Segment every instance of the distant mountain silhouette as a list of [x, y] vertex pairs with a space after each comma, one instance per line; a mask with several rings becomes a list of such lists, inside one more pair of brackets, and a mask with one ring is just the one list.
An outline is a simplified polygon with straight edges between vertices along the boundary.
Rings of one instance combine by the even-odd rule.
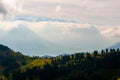
[[46, 59], [51, 58], [54, 56], [49, 55], [45, 55], [41, 57], [41, 58], [45, 59], [43, 58], [48, 58]]
[[15, 28], [12, 30], [8, 32], [8, 34], [3, 37], [2, 37], [1, 41], [8, 45], [9, 45], [15, 50], [17, 50], [25, 53], [28, 54], [33, 53], [31, 54], [42, 52], [42, 50], [44, 50], [48, 48], [48, 45], [49, 47], [51, 43], [48, 41], [41, 38], [39, 37], [41, 36], [39, 36], [32, 31], [30, 29], [23, 25], [18, 26], [20, 27]]
[[[5, 33], [2, 37], [0, 35], [0, 39], [1, 43], [5, 44], [9, 46], [13, 49], [17, 51], [19, 51], [25, 54], [32, 56], [38, 55], [40, 56], [48, 54], [57, 55], [65, 53], [71, 53], [83, 51], [87, 50], [90, 51], [94, 49], [98, 49], [106, 47], [107, 41], [105, 39], [94, 26], [91, 25], [90, 27], [80, 28], [73, 28], [70, 30], [70, 34], [66, 33], [64, 35], [62, 31], [59, 32], [51, 33], [52, 31], [54, 32], [54, 28], [48, 25], [50, 27], [45, 27], [48, 28], [45, 33], [46, 34], [41, 34], [43, 35], [41, 38], [41, 36], [30, 29], [28, 28], [30, 27], [24, 24], [25, 25], [20, 25], [17, 27], [13, 29], [8, 32], [2, 32]], [[42, 37], [45, 36], [44, 35], [48, 37], [46, 38]], [[58, 37], [56, 34], [59, 34]], [[55, 34], [56, 36], [52, 36]], [[58, 27], [57, 29], [59, 29]]]
[[66, 47], [67, 45], [67, 48], [71, 47], [72, 49], [75, 48], [77, 49], [74, 51], [81, 51], [86, 50], [99, 49], [105, 47], [107, 43], [107, 40], [102, 36], [98, 30], [97, 28], [92, 25], [91, 26], [83, 28], [75, 28], [71, 29], [70, 33], [71, 32], [72, 33], [76, 35], [74, 35], [68, 34], [63, 40], [62, 42], [62, 39], [60, 43], [64, 45], [64, 43]]

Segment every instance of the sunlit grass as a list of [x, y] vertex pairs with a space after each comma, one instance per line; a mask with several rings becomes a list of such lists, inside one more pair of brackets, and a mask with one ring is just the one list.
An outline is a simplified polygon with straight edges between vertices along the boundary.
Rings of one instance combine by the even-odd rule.
[[41, 67], [39, 68], [43, 69], [45, 64], [51, 64], [51, 60], [49, 59], [36, 59], [34, 60], [28, 64], [24, 66], [21, 67], [21, 70], [24, 71], [28, 68], [29, 69], [33, 68], [34, 67]]
[[116, 79], [119, 80], [120, 80], [120, 78]]

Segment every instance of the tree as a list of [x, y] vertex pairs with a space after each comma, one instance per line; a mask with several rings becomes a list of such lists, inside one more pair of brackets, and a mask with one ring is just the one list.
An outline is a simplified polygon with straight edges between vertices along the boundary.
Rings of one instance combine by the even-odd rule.
[[101, 50], [102, 57], [103, 56], [105, 55], [105, 51], [103, 50]]
[[106, 53], [108, 53], [108, 49], [106, 49]]
[[94, 52], [94, 53], [95, 58], [98, 54], [98, 51], [96, 49]]
[[119, 48], [117, 48], [117, 52], [119, 52], [120, 50]]

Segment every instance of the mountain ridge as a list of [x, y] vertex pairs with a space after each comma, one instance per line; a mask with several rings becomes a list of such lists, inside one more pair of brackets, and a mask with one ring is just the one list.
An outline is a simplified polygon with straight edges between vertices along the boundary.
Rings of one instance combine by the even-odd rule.
[[30, 61], [30, 57], [26, 56], [19, 52], [16, 52], [9, 48], [9, 47], [2, 44], [0, 44], [0, 74], [1, 72], [4, 73], [4, 71], [8, 70], [6, 71], [8, 72], [20, 67], [22, 65], [26, 64], [27, 63], [26, 60], [27, 57]]

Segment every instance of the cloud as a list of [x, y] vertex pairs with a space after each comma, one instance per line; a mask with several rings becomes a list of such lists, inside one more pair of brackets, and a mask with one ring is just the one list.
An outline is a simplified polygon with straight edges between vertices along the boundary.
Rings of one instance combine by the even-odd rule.
[[99, 26], [97, 27], [101, 34], [102, 35], [107, 39], [114, 43], [115, 42], [119, 42], [120, 40], [120, 33], [119, 35], [120, 31], [120, 27], [118, 26]]
[[[0, 11], [2, 18], [4, 18], [15, 16], [20, 10], [22, 6], [22, 2], [19, 0], [0, 0]], [[8, 19], [9, 19], [10, 18], [8, 18]]]
[[[94, 48], [97, 48], [101, 46], [102, 48], [108, 45], [107, 41], [108, 42], [111, 42], [110, 43], [120, 41], [120, 34], [119, 36], [120, 28], [120, 22], [119, 24], [120, 18], [120, 4], [119, 6], [120, 1], [118, 0], [70, 0], [22, 0], [0, 0], [0, 11], [1, 17], [10, 19], [14, 16], [10, 21], [8, 20], [0, 21], [0, 32], [1, 30], [0, 36], [1, 38], [2, 33], [6, 33], [9, 32], [14, 29], [20, 27], [18, 26], [24, 25], [24, 27], [27, 27], [40, 37], [51, 42], [61, 45], [61, 47], [65, 47], [64, 46], [68, 47], [72, 46], [72, 49], [77, 47], [82, 48], [81, 50], [92, 48], [91, 45], [95, 44]], [[70, 47], [68, 51], [71, 50]]]
[[[43, 18], [44, 21], [41, 21], [41, 17], [39, 21], [33, 20], [31, 20], [35, 18], [30, 18], [30, 21], [23, 18], [19, 20], [17, 17], [14, 22], [14, 20], [12, 21], [0, 21], [0, 30], [5, 31], [7, 32], [12, 30], [12, 29], [16, 28], [20, 25], [27, 25], [28, 27], [29, 28], [41, 37], [49, 40], [53, 42], [57, 42], [61, 41], [61, 42], [63, 41], [64, 43], [65, 39], [67, 39], [66, 41], [70, 39], [75, 39], [85, 37], [94, 36], [94, 34], [99, 34], [105, 38], [105, 39], [109, 41], [116, 42], [120, 40], [120, 36], [119, 31], [120, 33], [120, 27], [118, 26], [110, 25], [112, 26], [97, 25], [93, 25], [86, 23], [87, 24], [83, 23], [75, 23], [70, 21], [69, 23], [67, 20], [67, 22], [62, 21], [62, 22], [52, 20], [51, 21], [52, 17], [49, 22], [45, 17], [45, 21]], [[68, 39], [65, 37], [69, 37]], [[27, 19], [29, 19], [28, 17]]]
[[[33, 22], [35, 23], [30, 23], [29, 26], [29, 28], [41, 37], [47, 40], [56, 44], [58, 44], [62, 46], [66, 47], [70, 48], [68, 47], [76, 48], [80, 50], [87, 50], [87, 48], [91, 49], [100, 48], [100, 47], [102, 48], [106, 46], [108, 46], [108, 42], [107, 41], [94, 26], [90, 24], [84, 24], [76, 23], [72, 23], [56, 22]], [[95, 44], [97, 45], [94, 46], [90, 46], [94, 44]]]
[[75, 1], [71, 0], [64, 0], [60, 1], [52, 0], [51, 1], [47, 0], [26, 0], [24, 1], [23, 2], [23, 10], [22, 14], [24, 14], [34, 16], [43, 16], [52, 18], [56, 18], [69, 19], [76, 20], [80, 22], [84, 23], [88, 22], [86, 23], [97, 24], [104, 24], [119, 25], [120, 23], [119, 24], [120, 18], [119, 19], [120, 15], [120, 4], [119, 6], [120, 1], [118, 0], [73, 0]]
[[57, 12], [61, 11], [62, 8], [59, 4], [57, 7], [56, 5], [55, 12], [55, 13], [59, 13]]
[[[3, 41], [2, 42], [6, 43], [11, 43], [12, 46], [12, 42], [17, 42], [18, 39], [18, 43], [17, 46], [19, 46], [19, 37], [21, 41], [22, 38], [23, 39], [23, 35], [29, 33], [28, 31], [23, 33], [22, 31], [26, 30], [24, 29], [26, 28], [33, 32], [37, 37], [48, 41], [52, 43], [52, 44], [49, 45], [54, 45], [53, 47], [49, 46], [48, 45], [47, 49], [42, 50], [44, 54], [45, 53], [48, 53], [52, 51], [53, 50], [54, 52], [52, 53], [63, 53], [67, 52], [69, 53], [79, 51], [86, 51], [84, 50], [90, 51], [90, 50], [103, 48], [109, 45], [106, 40], [94, 26], [90, 24], [73, 23], [61, 22], [38, 22], [20, 21], [4, 21], [4, 25], [2, 25], [3, 20], [0, 24], [1, 25], [0, 30], [2, 35], [2, 31], [4, 31], [4, 33], [10, 34], [9, 32], [11, 32], [16, 31], [10, 35], [13, 37], [8, 36], [6, 36], [10, 38], [8, 42], [7, 38], [5, 42], [4, 35], [1, 37]], [[39, 53], [41, 51], [37, 48], [38, 49], [33, 51], [39, 51], [36, 53]], [[31, 48], [27, 48], [28, 52]], [[30, 41], [32, 40], [31, 36], [30, 38], [29, 37]], [[23, 26], [21, 30], [21, 28], [18, 28], [22, 26]], [[32, 34], [28, 35], [30, 36], [31, 35], [32, 37]], [[18, 35], [22, 35], [22, 36], [18, 36]], [[33, 42], [31, 44], [35, 42], [33, 40]], [[39, 45], [36, 45], [39, 47], [40, 43]], [[94, 45], [95, 43], [95, 46], [91, 46]]]
[[0, 1], [0, 12], [2, 15], [6, 15], [7, 13], [7, 11], [4, 5], [1, 0]]
[[[9, 13], [10, 17], [12, 15], [20, 14], [21, 15], [40, 16], [42, 16], [52, 18], [58, 18], [70, 20], [75, 20], [82, 23], [100, 24], [104, 24], [119, 25], [120, 17], [120, 9], [119, 0], [73, 0], [64, 0], [60, 1], [52, 0], [51, 1], [47, 0], [1, 0], [2, 4], [1, 6], [0, 12], [7, 14]], [[7, 3], [9, 2], [10, 4]], [[5, 8], [2, 8], [3, 7]]]
[[[109, 41], [111, 41], [116, 42], [120, 40], [120, 34], [119, 36], [120, 28], [120, 27], [115, 25], [110, 25], [112, 26], [106, 25], [92, 25], [88, 23], [80, 23], [70, 20], [66, 20], [51, 18], [39, 17], [23, 16], [18, 16], [14, 17], [13, 21], [1, 21], [0, 23], [1, 27], [0, 25], [0, 30], [9, 31], [17, 27], [22, 24], [23, 25], [28, 25], [30, 29], [40, 36], [46, 39], [48, 39], [53, 42], [63, 41], [64, 43], [66, 36], [69, 37], [68, 39], [71, 39], [71, 35], [73, 40], [75, 37], [76, 39], [79, 38], [86, 36], [92, 36], [97, 33], [98, 33], [102, 36]], [[56, 38], [57, 37], [59, 38]], [[66, 41], [67, 43], [67, 40]]]
[[[9, 21], [0, 21], [0, 30], [7, 32], [17, 27], [21, 24], [22, 24], [22, 22], [20, 21], [13, 21], [15, 22]], [[24, 24], [24, 21], [23, 23]]]
[[[18, 51], [20, 47], [25, 46], [19, 44], [19, 38], [22, 39], [24, 38], [22, 38], [24, 34], [28, 34], [30, 32], [28, 31], [24, 31], [26, 28], [31, 30], [29, 31], [35, 34], [33, 35], [37, 35], [37, 38], [40, 38], [40, 40], [48, 40], [46, 41], [53, 43], [46, 47], [48, 48], [44, 49], [41, 49], [42, 53], [46, 53], [48, 54], [49, 52], [54, 53], [62, 53], [66, 52], [70, 53], [78, 51], [90, 51], [96, 49], [100, 49], [105, 48], [114, 43], [120, 40], [120, 36], [119, 34], [120, 30], [119, 26], [109, 26], [97, 25], [85, 23], [76, 23], [68, 22], [50, 21], [32, 21], [26, 20], [22, 19], [24, 20], [6, 21], [0, 21], [0, 39], [4, 40], [1, 42], [6, 43], [10, 43], [14, 48], [16, 43], [19, 48], [17, 48]], [[9, 42], [8, 42], [7, 38], [5, 42], [4, 36], [6, 36], [6, 34], [10, 34], [10, 32], [14, 32], [11, 34], [12, 38], [8, 35], [7, 37], [11, 38], [9, 40]], [[41, 47], [40, 44], [36, 46], [33, 50], [37, 52], [35, 53], [39, 53], [40, 51], [37, 47]], [[29, 36], [29, 41], [31, 41], [32, 40], [31, 36], [33, 36], [31, 33]], [[29, 52], [31, 48], [27, 48], [27, 49]], [[34, 39], [32, 42], [31, 44], [34, 44]], [[12, 43], [12, 42], [16, 42], [15, 43], [13, 46]], [[23, 41], [21, 44], [24, 43], [24, 39]], [[18, 28], [22, 26], [22, 30], [21, 28]], [[51, 45], [55, 45], [53, 46], [51, 48]], [[22, 32], [23, 30], [24, 32], [24, 33]], [[20, 35], [22, 36], [18, 36], [19, 35]], [[18, 39], [18, 43], [17, 41]], [[22, 51], [24, 51], [23, 49]], [[92, 46], [93, 45], [95, 46]]]

